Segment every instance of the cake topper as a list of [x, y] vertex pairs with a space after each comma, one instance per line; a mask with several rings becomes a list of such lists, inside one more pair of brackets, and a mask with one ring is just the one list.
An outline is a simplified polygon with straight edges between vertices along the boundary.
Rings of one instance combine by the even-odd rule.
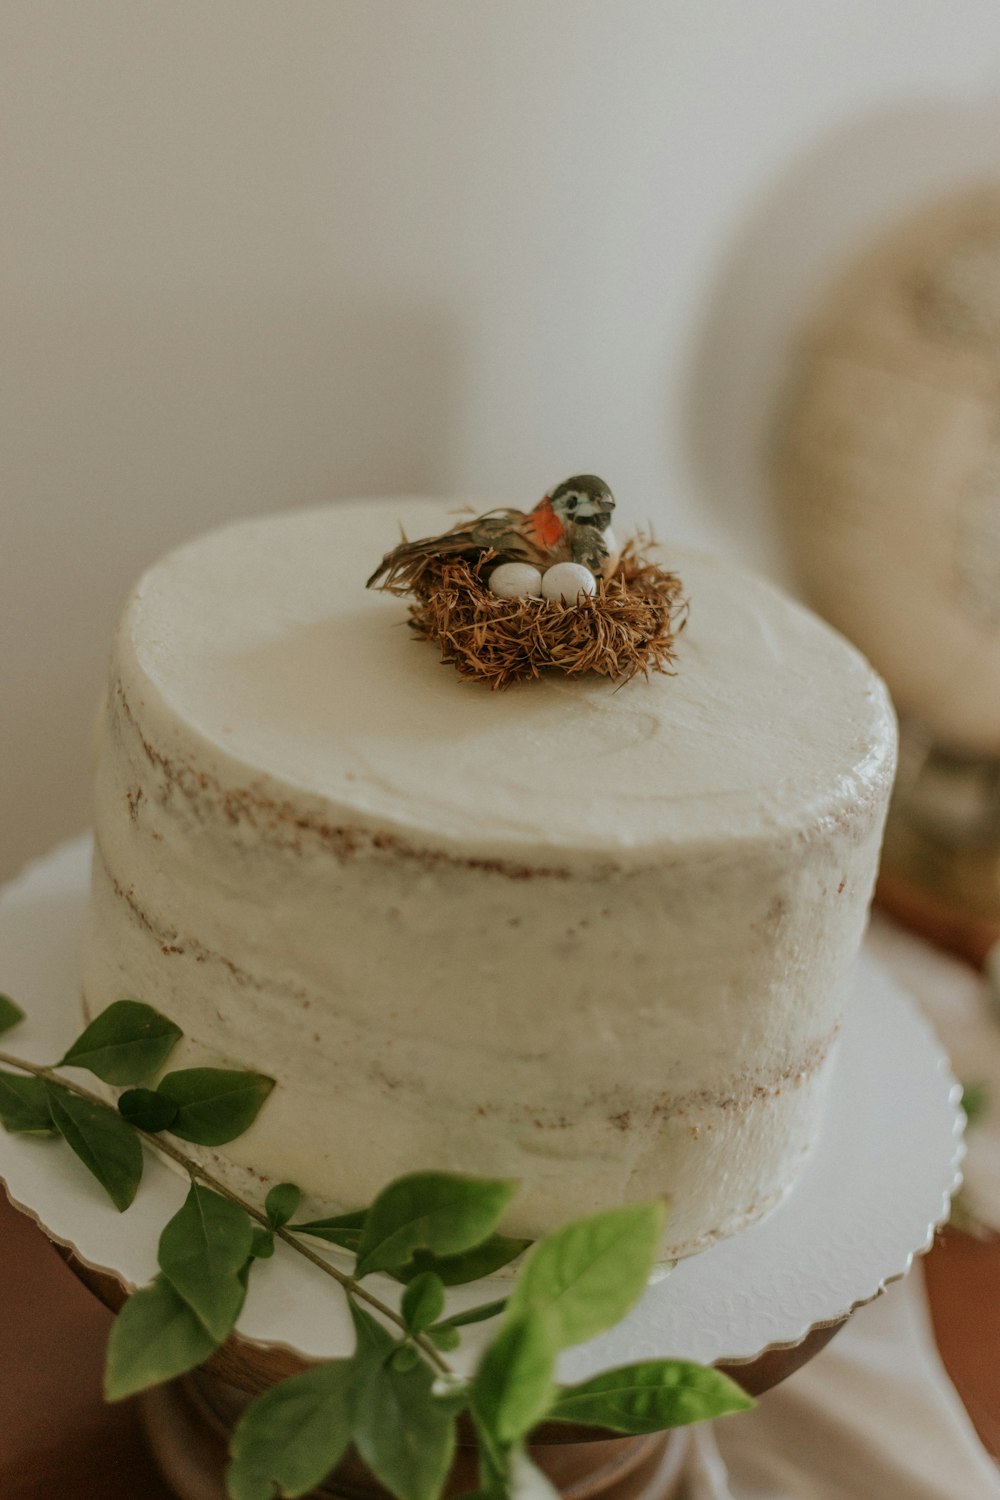
[[454, 664], [461, 675], [499, 689], [552, 668], [570, 675], [593, 671], [625, 681], [639, 673], [672, 671], [675, 639], [687, 613], [679, 579], [650, 558], [651, 537], [637, 536], [620, 550], [610, 525], [616, 504], [609, 486], [596, 475], [580, 473], [551, 489], [529, 512], [506, 506], [460, 522], [448, 532], [412, 541], [405, 538], [384, 557], [366, 584], [399, 595], [413, 595], [409, 622], [419, 636], [437, 641], [444, 661]]
[[367, 584], [399, 593], [410, 592], [419, 579], [425, 560], [449, 557], [475, 562], [487, 551], [497, 563], [525, 563], [541, 569], [565, 560], [585, 567], [593, 576], [610, 576], [619, 558], [610, 524], [616, 501], [606, 483], [595, 475], [579, 475], [566, 480], [550, 492], [529, 512], [511, 508], [500, 508], [463, 523], [441, 535], [401, 544], [388, 553]]

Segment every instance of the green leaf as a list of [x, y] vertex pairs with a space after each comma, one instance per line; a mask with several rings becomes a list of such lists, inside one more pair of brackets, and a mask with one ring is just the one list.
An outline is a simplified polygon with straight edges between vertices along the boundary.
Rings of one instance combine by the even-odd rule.
[[467, 1251], [489, 1236], [517, 1188], [515, 1181], [479, 1178], [447, 1173], [427, 1172], [410, 1174], [394, 1181], [379, 1194], [366, 1216], [359, 1247], [356, 1273], [360, 1278], [378, 1270], [394, 1271], [406, 1264], [419, 1248], [445, 1257]]
[[397, 1347], [386, 1334], [390, 1352], [388, 1360], [377, 1336], [371, 1347], [359, 1331], [358, 1372], [351, 1391], [352, 1436], [363, 1461], [398, 1500], [437, 1500], [451, 1465], [455, 1443], [455, 1412], [432, 1394], [434, 1375], [423, 1361], [409, 1369], [395, 1369], [391, 1352]]
[[178, 1113], [178, 1106], [161, 1093], [147, 1088], [140, 1087], [126, 1090], [118, 1097], [117, 1104], [119, 1112], [130, 1124], [147, 1132], [154, 1133], [170, 1128]]
[[528, 1255], [509, 1300], [508, 1316], [545, 1311], [559, 1348], [583, 1342], [617, 1323], [640, 1297], [645, 1288], [659, 1246], [665, 1215], [664, 1202], [652, 1201], [615, 1209], [568, 1225], [537, 1243]]
[[444, 1287], [439, 1277], [429, 1271], [420, 1274], [407, 1286], [402, 1298], [401, 1311], [406, 1327], [413, 1332], [420, 1332], [436, 1322], [444, 1308]]
[[458, 1329], [445, 1323], [432, 1326], [427, 1332], [428, 1336], [435, 1347], [444, 1352], [449, 1352], [459, 1347], [461, 1340], [461, 1336]]
[[478, 1419], [501, 1447], [508, 1447], [521, 1439], [541, 1420], [551, 1405], [554, 1393], [553, 1374], [557, 1345], [546, 1314], [531, 1312], [508, 1318], [484, 1353], [476, 1372], [472, 1389], [472, 1405]]
[[40, 1078], [1, 1071], [0, 1076], [0, 1122], [6, 1130], [12, 1133], [54, 1134], [55, 1129], [49, 1109], [45, 1085]]
[[457, 1329], [496, 1317], [504, 1311], [507, 1305], [507, 1298], [499, 1300], [468, 1309], [442, 1320], [438, 1327], [449, 1327]]
[[407, 1343], [403, 1343], [398, 1345], [391, 1359], [393, 1370], [404, 1372], [416, 1366], [421, 1360], [422, 1356], [415, 1345]]
[[510, 1452], [499, 1444], [473, 1408], [471, 1414], [477, 1440], [479, 1476], [482, 1494], [489, 1500], [509, 1500], [509, 1474]]
[[161, 1067], [182, 1035], [180, 1028], [149, 1006], [136, 1000], [126, 999], [112, 1003], [93, 1020], [61, 1060], [62, 1065], [73, 1065], [90, 1071], [106, 1082], [119, 1085], [138, 1083], [149, 1077]]
[[309, 1234], [353, 1252], [357, 1251], [368, 1210], [362, 1209], [331, 1217], [287, 1226], [292, 1232]]
[[25, 1013], [8, 995], [0, 992], [0, 1034], [11, 1029], [24, 1019]]
[[46, 1094], [52, 1122], [79, 1158], [107, 1192], [119, 1211], [124, 1211], [133, 1201], [142, 1176], [143, 1158], [140, 1140], [113, 1108], [83, 1099], [61, 1086], [47, 1083]]
[[388, 1359], [394, 1349], [398, 1346], [398, 1342], [380, 1322], [360, 1304], [349, 1298], [349, 1305], [356, 1334], [356, 1345], [354, 1357], [360, 1367], [370, 1361], [377, 1363]]
[[607, 1427], [628, 1434], [652, 1433], [753, 1407], [754, 1402], [733, 1380], [715, 1369], [680, 1360], [654, 1360], [610, 1370], [577, 1385], [561, 1390], [549, 1415], [551, 1419]]
[[338, 1463], [350, 1441], [349, 1397], [353, 1375], [352, 1361], [337, 1360], [316, 1366], [277, 1384], [247, 1408], [234, 1430], [230, 1446], [232, 1460], [225, 1479], [230, 1500], [272, 1500], [277, 1488], [283, 1496], [299, 1497], [318, 1486]]
[[123, 1306], [112, 1326], [107, 1348], [104, 1393], [108, 1401], [118, 1401], [154, 1385], [167, 1381], [203, 1362], [218, 1347], [195, 1314], [163, 1278], [159, 1277], [149, 1286], [136, 1292]]
[[272, 1188], [268, 1193], [265, 1200], [265, 1211], [272, 1228], [283, 1228], [297, 1211], [301, 1195], [300, 1189], [292, 1183], [281, 1183]]
[[481, 1244], [461, 1254], [449, 1256], [437, 1256], [426, 1250], [417, 1250], [410, 1261], [393, 1273], [397, 1279], [406, 1282], [425, 1271], [433, 1270], [447, 1287], [463, 1284], [489, 1276], [521, 1255], [532, 1244], [531, 1240], [492, 1235]]
[[253, 1122], [274, 1085], [274, 1080], [256, 1072], [208, 1068], [193, 1068], [169, 1073], [159, 1083], [158, 1090], [179, 1107], [170, 1131], [182, 1139], [203, 1145], [214, 1146], [227, 1143], [245, 1132]]
[[218, 1344], [229, 1335], [242, 1306], [245, 1291], [238, 1274], [250, 1256], [253, 1238], [253, 1225], [245, 1210], [200, 1184], [193, 1182], [184, 1204], [165, 1227], [159, 1239], [158, 1258], [161, 1271], [179, 1295], [189, 1305]]
[[983, 1080], [977, 1080], [963, 1085], [961, 1100], [961, 1104], [967, 1118], [967, 1126], [972, 1127], [981, 1121], [988, 1112], [991, 1101], [991, 1093], [989, 1084]]
[[519, 1444], [510, 1450], [497, 1448], [481, 1424], [476, 1427], [479, 1450], [479, 1473], [481, 1488], [473, 1493], [461, 1496], [459, 1500], [560, 1500], [560, 1495], [545, 1474], [533, 1464]]
[[267, 1259], [273, 1257], [275, 1246], [274, 1236], [271, 1231], [255, 1226], [253, 1233], [250, 1254], [253, 1259]]

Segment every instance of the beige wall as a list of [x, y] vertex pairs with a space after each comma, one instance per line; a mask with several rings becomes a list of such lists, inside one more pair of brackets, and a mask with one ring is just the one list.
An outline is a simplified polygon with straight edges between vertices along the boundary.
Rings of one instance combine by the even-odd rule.
[[574, 468], [603, 471], [633, 515], [762, 558], [754, 467], [790, 327], [845, 246], [933, 184], [981, 172], [999, 134], [981, 129], [1000, 75], [1000, 10], [988, 2], [790, 0], [250, 0], [5, 0], [0, 16], [3, 446], [0, 510], [0, 874], [86, 822], [89, 730], [115, 613], [135, 572], [179, 538], [231, 516], [347, 495], [410, 489], [530, 499]]

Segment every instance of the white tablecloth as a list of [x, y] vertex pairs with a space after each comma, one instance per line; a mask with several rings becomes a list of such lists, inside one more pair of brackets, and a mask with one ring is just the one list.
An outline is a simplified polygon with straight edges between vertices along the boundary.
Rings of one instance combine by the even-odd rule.
[[[911, 1275], [857, 1313], [827, 1348], [804, 1369], [762, 1399], [756, 1410], [692, 1429], [683, 1500], [1000, 1500], [1000, 1473], [984, 1450], [938, 1357], [919, 1263]], [[976, 974], [879, 919], [869, 935], [869, 948], [915, 996], [937, 1029], [963, 1082], [984, 1082], [992, 1092], [993, 1106], [970, 1133], [966, 1172], [967, 1194], [979, 1217], [1000, 1228], [1000, 1027], [990, 1013], [984, 986]]]
[[981, 1445], [936, 1352], [921, 1272], [917, 1270], [871, 1305], [858, 1311], [844, 1330], [808, 1366], [766, 1396], [753, 1411], [693, 1429], [684, 1500], [1000, 1500], [1000, 1474]]

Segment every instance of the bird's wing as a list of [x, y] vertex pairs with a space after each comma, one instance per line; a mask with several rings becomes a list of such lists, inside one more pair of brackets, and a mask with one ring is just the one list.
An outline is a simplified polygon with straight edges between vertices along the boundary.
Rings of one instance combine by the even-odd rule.
[[571, 528], [571, 544], [573, 561], [581, 563], [598, 577], [603, 576], [610, 557], [610, 550], [602, 532], [595, 527], [584, 523], [578, 523]]
[[384, 556], [379, 566], [367, 581], [367, 588], [378, 586], [390, 592], [405, 593], [409, 591], [427, 559], [438, 557], [453, 557], [466, 556], [474, 560], [483, 552], [489, 551], [516, 556], [522, 555], [522, 541], [518, 525], [524, 521], [524, 513], [513, 509], [499, 509], [468, 521], [464, 521], [445, 533], [412, 541], [404, 540]]

